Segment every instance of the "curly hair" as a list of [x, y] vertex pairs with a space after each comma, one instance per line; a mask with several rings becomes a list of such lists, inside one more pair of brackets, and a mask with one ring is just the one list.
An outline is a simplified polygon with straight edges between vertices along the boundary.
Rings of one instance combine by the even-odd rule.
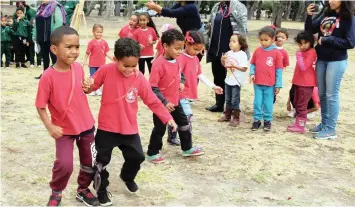
[[300, 32], [299, 32], [295, 38], [295, 42], [299, 44], [301, 44], [302, 40], [306, 42], [309, 42], [311, 47], [313, 48], [314, 47], [315, 39], [311, 31], [304, 30]]
[[139, 43], [136, 41], [132, 39], [128, 38], [121, 38], [115, 42], [114, 49], [114, 56], [119, 60], [125, 57], [140, 57], [140, 53], [141, 49]]

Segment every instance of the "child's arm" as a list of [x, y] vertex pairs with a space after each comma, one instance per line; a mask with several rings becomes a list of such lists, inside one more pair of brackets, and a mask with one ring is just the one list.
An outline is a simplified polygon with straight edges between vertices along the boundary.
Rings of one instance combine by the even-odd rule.
[[91, 77], [85, 78], [82, 84], [82, 86], [84, 93], [88, 94], [92, 92], [93, 91], [95, 91], [101, 87], [104, 82], [106, 75], [107, 71], [107, 67], [105, 65], [101, 67], [94, 73], [93, 77]]
[[316, 55], [315, 53], [311, 55], [306, 56], [305, 57], [303, 52], [297, 52], [296, 54], [296, 58], [297, 62], [296, 63], [300, 70], [304, 72], [305, 71], [308, 69], [312, 68], [313, 70], [313, 67], [312, 67], [315, 63], [316, 59]]
[[51, 123], [51, 121], [47, 113], [46, 108], [44, 108], [36, 107], [39, 115], [49, 134], [55, 139], [57, 139], [63, 136], [63, 132], [62, 128]]
[[113, 56], [112, 56], [107, 53], [106, 52], [106, 57], [108, 57], [113, 63]]
[[202, 74], [198, 75], [198, 79], [204, 84], [208, 87], [213, 89], [217, 94], [223, 94], [223, 89], [221, 87], [217, 86], [208, 79], [205, 75], [201, 73]]
[[90, 52], [89, 54], [87, 53], [86, 52], [83, 63], [83, 68], [86, 64], [87, 66], [87, 61], [90, 56]]

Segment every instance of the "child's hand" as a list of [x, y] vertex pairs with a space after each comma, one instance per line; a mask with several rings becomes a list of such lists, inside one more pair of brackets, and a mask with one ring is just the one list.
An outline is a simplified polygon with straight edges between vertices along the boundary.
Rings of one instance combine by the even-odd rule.
[[289, 101], [287, 104], [287, 111], [291, 111], [291, 105]]
[[318, 41], [318, 44], [321, 45], [322, 45], [322, 37], [320, 37]]
[[275, 88], [275, 93], [274, 91], [275, 95], [279, 94], [280, 90], [280, 88]]
[[58, 139], [63, 136], [63, 129], [61, 127], [51, 124], [51, 125], [47, 127], [47, 129], [49, 133], [54, 139]]
[[216, 94], [223, 94], [223, 89], [222, 88], [218, 86], [214, 86], [213, 89], [214, 90]]
[[180, 83], [179, 92], [182, 92], [184, 89], [184, 84], [182, 83]]
[[84, 92], [88, 92], [91, 87], [94, 83], [94, 79], [90, 77], [89, 77], [85, 79], [84, 79], [82, 83], [82, 87]]
[[255, 79], [255, 75], [251, 75], [249, 78], [250, 83], [254, 83]]
[[26, 42], [26, 46], [29, 46], [31, 44], [28, 42]]
[[168, 102], [165, 106], [166, 109], [170, 112], [174, 111], [175, 110], [174, 105], [170, 102]]
[[172, 127], [173, 128], [172, 131], [175, 132], [177, 131], [177, 125], [174, 120], [169, 120], [167, 123], [167, 125]]

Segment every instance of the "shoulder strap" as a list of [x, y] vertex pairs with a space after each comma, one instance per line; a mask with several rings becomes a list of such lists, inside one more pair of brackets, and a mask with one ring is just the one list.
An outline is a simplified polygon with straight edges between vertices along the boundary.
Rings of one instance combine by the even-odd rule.
[[68, 101], [67, 108], [65, 110], [61, 119], [61, 121], [64, 121], [65, 118], [69, 109], [70, 104], [73, 96], [74, 95], [75, 87], [75, 67], [74, 65], [76, 64], [72, 64], [71, 66], [72, 78], [72, 85], [71, 90]]

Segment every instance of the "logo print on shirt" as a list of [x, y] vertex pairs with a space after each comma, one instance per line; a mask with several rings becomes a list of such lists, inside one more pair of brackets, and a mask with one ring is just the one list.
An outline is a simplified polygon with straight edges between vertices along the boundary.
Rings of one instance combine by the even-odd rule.
[[138, 90], [135, 88], [131, 88], [127, 93], [125, 97], [126, 101], [129, 103], [134, 103], [136, 101], [138, 93]]
[[269, 67], [273, 66], [273, 58], [272, 57], [268, 57], [266, 61], [266, 65], [271, 66]]
[[148, 35], [148, 42], [152, 42], [153, 40], [153, 39], [152, 35]]

